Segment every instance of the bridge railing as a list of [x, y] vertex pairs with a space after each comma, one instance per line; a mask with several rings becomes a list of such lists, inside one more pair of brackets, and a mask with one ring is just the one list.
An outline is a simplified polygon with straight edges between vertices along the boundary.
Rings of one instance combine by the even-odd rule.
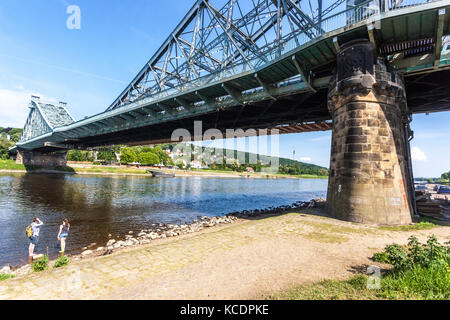
[[[222, 81], [228, 78], [247, 72], [254, 72], [258, 69], [287, 53], [308, 45], [310, 41], [314, 41], [324, 34], [368, 19], [382, 12], [391, 11], [433, 2], [443, 1], [441, 0], [369, 0], [355, 7], [352, 7], [324, 19], [320, 22], [320, 26], [323, 32], [319, 33], [316, 32], [313, 38], [309, 37], [310, 32], [305, 32], [305, 30], [300, 33], [290, 35], [279, 42], [275, 42], [264, 48], [260, 48], [263, 53], [258, 57], [231, 66], [216, 73], [192, 80], [174, 88], [167, 89], [156, 94], [138, 99], [143, 100], [147, 103], [152, 100], [159, 100], [189, 90], [194, 90], [215, 82]], [[315, 25], [309, 29], [316, 31]]]
[[410, 7], [427, 3], [436, 2], [442, 0], [380, 0], [381, 11], [384, 12]]

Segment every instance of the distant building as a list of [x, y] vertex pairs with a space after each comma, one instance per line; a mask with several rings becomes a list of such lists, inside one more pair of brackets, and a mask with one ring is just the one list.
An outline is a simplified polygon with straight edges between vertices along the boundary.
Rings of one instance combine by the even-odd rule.
[[204, 167], [200, 161], [196, 160], [190, 162], [190, 167], [196, 169], [200, 169], [204, 168]]
[[255, 173], [255, 170], [251, 167], [247, 167], [246, 170], [247, 172], [251, 173]]
[[9, 141], [11, 138], [9, 132], [13, 129], [9, 127], [10, 128], [7, 128], [3, 129], [0, 133], [0, 137], [5, 138]]

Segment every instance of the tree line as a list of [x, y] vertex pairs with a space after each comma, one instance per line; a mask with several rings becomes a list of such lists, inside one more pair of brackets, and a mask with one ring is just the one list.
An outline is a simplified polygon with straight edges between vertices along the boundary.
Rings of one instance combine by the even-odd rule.
[[71, 150], [68, 154], [68, 161], [104, 162], [118, 162], [126, 164], [135, 163], [139, 163], [143, 165], [157, 165], [162, 164], [166, 166], [174, 165], [167, 152], [162, 149], [161, 146], [151, 147], [142, 146], [134, 147], [115, 146], [113, 147], [102, 147], [95, 151]]
[[9, 129], [8, 135], [10, 136], [10, 140], [7, 139], [7, 134], [2, 131], [6, 128], [0, 127], [0, 160], [6, 160], [10, 159], [9, 148], [13, 147], [19, 140], [22, 133], [22, 129], [14, 128], [10, 130]]

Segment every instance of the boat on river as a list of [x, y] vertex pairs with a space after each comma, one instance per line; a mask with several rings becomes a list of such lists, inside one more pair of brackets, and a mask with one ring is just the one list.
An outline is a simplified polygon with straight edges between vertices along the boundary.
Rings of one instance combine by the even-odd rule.
[[153, 177], [175, 177], [175, 174], [171, 173], [166, 173], [166, 172], [150, 170], [146, 170], [147, 172], [152, 174]]

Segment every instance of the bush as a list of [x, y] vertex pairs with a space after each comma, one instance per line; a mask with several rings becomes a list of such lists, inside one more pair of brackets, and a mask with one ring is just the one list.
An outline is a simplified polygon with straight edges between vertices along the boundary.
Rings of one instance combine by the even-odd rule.
[[121, 158], [121, 162], [129, 164], [128, 163], [138, 162], [138, 159], [137, 155], [134, 149], [130, 148], [124, 148], [122, 149]]
[[8, 279], [16, 277], [12, 274], [2, 274], [1, 272], [0, 277], [0, 281], [3, 281]]
[[151, 152], [147, 152], [139, 154], [138, 159], [139, 162], [144, 165], [156, 165], [160, 163], [160, 159], [159, 158], [155, 153]]
[[440, 244], [435, 236], [430, 236], [425, 244], [420, 243], [415, 236], [410, 236], [408, 246], [401, 246], [397, 244], [388, 245], [383, 252], [377, 253], [371, 258], [375, 261], [383, 262], [391, 264], [394, 268], [386, 277], [382, 279], [382, 287], [384, 294], [388, 297], [396, 296], [399, 292], [408, 296], [419, 296], [428, 299], [450, 299], [450, 241], [444, 244]]
[[117, 161], [116, 156], [114, 152], [111, 148], [110, 148], [103, 147], [99, 148], [99, 151], [97, 155], [97, 159], [103, 161], [109, 161], [107, 162]]
[[59, 258], [55, 263], [53, 267], [53, 268], [57, 268], [65, 266], [69, 264], [70, 260], [65, 256], [63, 256]]
[[40, 259], [32, 263], [32, 269], [34, 272], [38, 272], [46, 270], [48, 267], [48, 265], [49, 261], [47, 256], [45, 255]]

